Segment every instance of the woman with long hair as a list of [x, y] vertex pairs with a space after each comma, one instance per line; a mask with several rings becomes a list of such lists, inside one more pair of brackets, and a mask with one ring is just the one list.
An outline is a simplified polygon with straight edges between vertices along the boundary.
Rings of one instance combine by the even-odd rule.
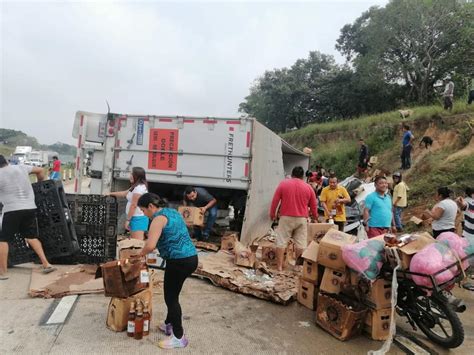
[[146, 216], [152, 220], [148, 233], [148, 239], [140, 255], [145, 256], [157, 247], [161, 257], [166, 260], [166, 265], [164, 277], [164, 297], [168, 312], [165, 322], [159, 325], [159, 329], [170, 337], [161, 341], [157, 344], [162, 348], [168, 349], [185, 347], [189, 344], [182, 326], [182, 314], [179, 297], [184, 281], [195, 271], [198, 265], [198, 258], [196, 250], [192, 242], [185, 222], [181, 215], [174, 209], [166, 207], [166, 203], [153, 193], [146, 193], [139, 198], [138, 206]]
[[144, 240], [144, 234], [148, 229], [149, 220], [137, 206], [138, 199], [144, 194], [148, 192], [148, 185], [146, 179], [146, 174], [144, 169], [140, 167], [133, 167], [130, 177], [131, 186], [128, 190], [112, 192], [108, 195], [118, 197], [122, 197], [127, 199], [125, 229], [131, 232], [131, 237], [135, 239]]
[[455, 221], [458, 209], [456, 202], [449, 197], [452, 191], [445, 187], [441, 187], [437, 189], [436, 198], [437, 202], [434, 207], [430, 210], [425, 211], [433, 220], [432, 225], [433, 237], [436, 238], [442, 233], [448, 231], [455, 232]]

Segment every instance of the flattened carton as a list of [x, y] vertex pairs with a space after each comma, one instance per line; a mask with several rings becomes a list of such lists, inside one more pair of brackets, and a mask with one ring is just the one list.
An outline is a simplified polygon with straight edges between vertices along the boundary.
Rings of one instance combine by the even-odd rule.
[[303, 273], [302, 278], [313, 283], [316, 285], [318, 284], [319, 274], [317, 261], [319, 249], [319, 244], [313, 241], [308, 246], [302, 254], [302, 258], [304, 259], [303, 266]]
[[313, 241], [319, 242], [318, 241], [331, 229], [336, 229], [337, 231], [337, 225], [329, 223], [308, 223], [307, 226], [307, 232], [308, 244], [309, 244]]
[[127, 327], [128, 315], [132, 301], [140, 300], [143, 302], [148, 302], [148, 308], [151, 316], [152, 312], [152, 288], [147, 288], [134, 295], [127, 298], [122, 298], [112, 297], [109, 304], [107, 317], [106, 324], [107, 328], [117, 332], [125, 331]]
[[330, 229], [321, 240], [319, 244], [318, 263], [326, 267], [339, 271], [344, 272], [346, 268], [346, 265], [342, 257], [342, 253], [341, 246], [348, 244], [354, 244], [357, 240], [356, 236], [355, 236], [341, 232], [335, 229]]
[[181, 206], [179, 207], [178, 208], [178, 212], [182, 215], [185, 222], [188, 226], [198, 226], [202, 227], [204, 224], [204, 216], [200, 209], [201, 208], [189, 206]]
[[436, 241], [429, 233], [423, 232], [425, 233], [413, 234], [417, 239], [399, 247], [399, 246], [392, 247], [386, 246], [385, 251], [386, 259], [392, 267], [397, 266], [396, 253], [400, 259], [401, 263], [401, 269], [408, 271], [412, 257], [426, 246], [435, 242]]

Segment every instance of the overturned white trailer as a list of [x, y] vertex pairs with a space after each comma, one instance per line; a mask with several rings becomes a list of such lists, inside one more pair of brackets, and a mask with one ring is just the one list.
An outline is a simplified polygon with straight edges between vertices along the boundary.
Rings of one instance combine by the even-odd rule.
[[274, 191], [278, 183], [288, 175], [295, 166], [309, 167], [309, 156], [291, 146], [276, 134], [254, 119], [248, 118], [227, 118], [109, 114], [98, 114], [79, 111], [76, 115], [72, 136], [78, 139], [77, 150], [75, 192], [81, 193], [81, 178], [85, 155], [91, 157], [88, 168], [91, 178], [91, 194], [99, 194], [126, 188], [132, 167], [140, 166], [146, 169], [149, 190], [169, 199], [180, 199], [186, 185], [206, 187], [215, 195], [223, 208], [230, 204], [236, 206], [242, 213], [243, 220], [241, 232], [241, 242], [248, 244], [267, 233], [271, 224], [268, 211]]

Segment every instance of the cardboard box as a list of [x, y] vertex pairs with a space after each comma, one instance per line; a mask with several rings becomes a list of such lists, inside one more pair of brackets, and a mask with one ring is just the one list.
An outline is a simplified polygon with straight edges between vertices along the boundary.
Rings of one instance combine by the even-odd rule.
[[319, 244], [318, 259], [318, 263], [326, 267], [339, 271], [344, 272], [346, 268], [346, 264], [344, 262], [342, 258], [342, 252], [341, 248], [343, 245], [356, 243], [357, 238], [355, 236], [341, 232], [335, 229], [330, 229], [321, 240]]
[[138, 255], [141, 251], [145, 244], [145, 242], [141, 240], [133, 239], [125, 239], [123, 240], [118, 242], [118, 251], [119, 259], [128, 259], [131, 257]]
[[201, 227], [204, 226], [204, 215], [198, 207], [185, 206], [182, 206], [178, 207], [178, 212], [182, 215], [185, 222], [188, 226], [197, 226]]
[[221, 239], [221, 250], [233, 251], [235, 244], [238, 240], [238, 238], [237, 234], [230, 234], [228, 235], [224, 235]]
[[417, 239], [402, 246], [388, 247], [387, 245], [385, 248], [385, 252], [386, 258], [389, 264], [393, 267], [397, 266], [396, 254], [400, 258], [401, 264], [401, 268], [405, 270], [409, 269], [410, 262], [414, 254], [415, 254], [426, 246], [435, 242], [435, 239], [428, 233], [425, 232], [423, 233], [412, 234], [417, 236]]
[[351, 284], [355, 286], [358, 292], [362, 297], [362, 302], [368, 306], [373, 309], [382, 309], [391, 307], [392, 284], [390, 280], [378, 279], [372, 282], [360, 276], [356, 272], [352, 271], [351, 274]]
[[340, 293], [342, 285], [350, 283], [350, 278], [349, 274], [347, 270], [342, 272], [328, 268], [325, 268], [322, 279], [320, 287], [320, 291], [332, 294], [336, 294]]
[[319, 248], [319, 244], [313, 241], [308, 246], [302, 254], [302, 258], [304, 259], [303, 266], [303, 279], [304, 279], [318, 285], [319, 278], [319, 274], [317, 260]]
[[132, 301], [136, 301], [138, 299], [142, 301], [147, 301], [149, 309], [150, 315], [152, 314], [152, 288], [148, 288], [130, 297], [126, 298], [120, 298], [112, 297], [109, 304], [106, 325], [108, 329], [118, 332], [125, 331], [127, 327], [128, 315], [131, 305]]
[[366, 317], [364, 327], [364, 331], [370, 335], [373, 340], [385, 340], [389, 337], [392, 318], [392, 308], [387, 308], [385, 309], [373, 310], [369, 310]]
[[297, 301], [304, 306], [309, 309], [314, 310], [316, 309], [317, 298], [318, 290], [316, 286], [312, 283], [302, 279], [300, 279], [297, 297]]
[[340, 340], [347, 340], [359, 334], [364, 326], [364, 321], [368, 310], [362, 305], [351, 300], [334, 295], [328, 295], [323, 293], [319, 293], [317, 302], [316, 323], [322, 328], [335, 337]]
[[244, 246], [240, 242], [236, 242], [234, 250], [235, 254], [234, 261], [235, 265], [251, 268], [254, 266], [256, 259], [256, 251], [258, 247], [257, 245], [253, 245], [248, 248]]
[[126, 298], [148, 287], [149, 283], [149, 276], [147, 267], [144, 260], [140, 259], [127, 259], [123, 260], [114, 260], [101, 265], [101, 270], [103, 279], [105, 296], [113, 297]]
[[[276, 249], [277, 249], [274, 243], [264, 243], [260, 245], [262, 249], [261, 254], [261, 260], [265, 262], [268, 266], [273, 266], [277, 265], [276, 253]], [[284, 267], [288, 266], [289, 262], [288, 253], [288, 246], [284, 253], [283, 266]]]
[[307, 235], [308, 243], [309, 245], [311, 241], [314, 241], [319, 242], [319, 241], [330, 229], [334, 229], [336, 230], [338, 229], [337, 225], [328, 223], [308, 223], [307, 226]]

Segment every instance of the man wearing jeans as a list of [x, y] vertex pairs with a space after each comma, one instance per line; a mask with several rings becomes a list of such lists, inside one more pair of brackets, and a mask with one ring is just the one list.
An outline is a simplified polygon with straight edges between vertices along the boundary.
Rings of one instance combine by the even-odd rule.
[[393, 195], [394, 219], [397, 230], [397, 232], [403, 232], [403, 226], [402, 222], [401, 217], [403, 211], [407, 206], [407, 194], [408, 188], [406, 184], [402, 180], [402, 176], [400, 172], [396, 172], [392, 175], [394, 183]]
[[395, 226], [393, 221], [392, 208], [392, 201], [390, 196], [388, 193], [388, 184], [386, 178], [383, 176], [378, 176], [374, 181], [376, 190], [368, 195], [365, 200], [365, 207], [363, 215], [363, 223], [366, 229], [368, 238], [372, 238], [390, 232], [392, 224], [392, 231], [395, 232]]
[[269, 213], [271, 220], [276, 220], [279, 211], [280, 218], [277, 229], [276, 246], [276, 251], [277, 267], [279, 271], [283, 271], [283, 262], [285, 250], [290, 239], [293, 239], [295, 245], [296, 259], [298, 259], [307, 245], [307, 228], [308, 208], [310, 208], [312, 219], [316, 221], [318, 217], [316, 196], [312, 187], [303, 180], [304, 176], [304, 169], [300, 166], [293, 168], [290, 180], [286, 179], [279, 184], [274, 194]]
[[206, 225], [202, 231], [200, 228], [194, 228], [194, 237], [199, 240], [208, 241], [211, 230], [217, 218], [218, 207], [217, 206], [217, 200], [205, 189], [201, 187], [195, 187], [189, 186], [185, 188], [184, 199], [184, 204], [186, 205], [191, 204], [196, 207], [200, 208], [200, 209], [204, 216], [207, 211], [208, 213]]
[[402, 148], [401, 159], [401, 169], [406, 170], [404, 169], [409, 169], [411, 166], [411, 159], [412, 141], [414, 140], [414, 136], [410, 130], [410, 127], [404, 123], [403, 128]]

